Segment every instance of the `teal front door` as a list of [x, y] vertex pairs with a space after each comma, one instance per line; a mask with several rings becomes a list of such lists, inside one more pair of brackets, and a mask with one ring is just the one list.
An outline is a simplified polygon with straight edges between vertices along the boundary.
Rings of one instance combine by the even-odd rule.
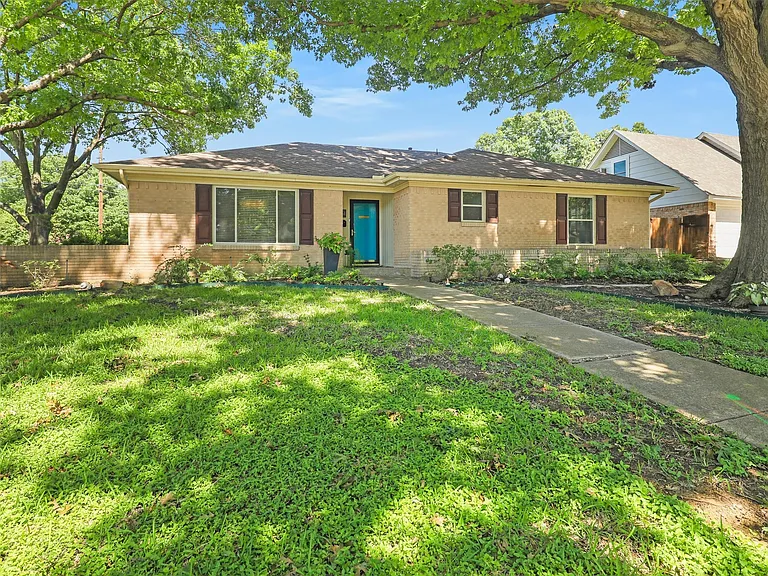
[[351, 200], [351, 241], [354, 252], [355, 263], [364, 264], [379, 264], [379, 219], [378, 214], [379, 202], [375, 200]]

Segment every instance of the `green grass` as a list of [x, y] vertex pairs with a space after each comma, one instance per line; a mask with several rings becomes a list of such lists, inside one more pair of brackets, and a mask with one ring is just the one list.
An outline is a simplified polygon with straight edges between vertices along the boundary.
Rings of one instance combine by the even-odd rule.
[[393, 293], [242, 287], [133, 290], [121, 295], [75, 294], [0, 300], [0, 574], [529, 574], [767, 574], [768, 552], [760, 540], [708, 521], [676, 495], [712, 485], [763, 500], [768, 466], [767, 455], [558, 360], [538, 348], [434, 307]]
[[741, 318], [712, 314], [705, 311], [682, 310], [664, 304], [646, 303], [613, 296], [584, 292], [523, 285], [491, 285], [464, 286], [460, 289], [480, 295], [511, 302], [586, 325], [616, 333], [628, 338], [685, 355], [704, 359], [760, 376], [768, 376], [768, 322], [759, 319]]

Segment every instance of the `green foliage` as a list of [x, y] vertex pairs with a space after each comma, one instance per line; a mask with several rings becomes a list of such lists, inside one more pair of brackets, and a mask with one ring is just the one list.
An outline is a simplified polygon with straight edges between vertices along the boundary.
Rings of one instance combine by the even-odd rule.
[[[81, 176], [71, 181], [67, 191], [52, 218], [52, 227], [50, 242], [57, 244], [128, 244], [128, 205], [127, 192], [124, 187], [111, 178], [104, 176], [104, 231], [100, 234], [98, 228], [98, 173], [92, 167]], [[23, 213], [25, 204], [21, 177], [18, 169], [11, 161], [2, 161], [0, 165], [0, 200], [9, 204], [17, 210]], [[17, 222], [7, 213], [0, 211], [0, 244], [15, 245], [23, 245], [29, 242], [28, 232], [19, 226]], [[45, 157], [42, 163], [42, 177], [44, 181], [58, 181], [66, 159], [57, 155]]]
[[[550, 109], [521, 114], [505, 119], [493, 134], [487, 133], [482, 134], [476, 144], [477, 148], [536, 160], [582, 167], [586, 167], [592, 159], [612, 130], [631, 130], [619, 126], [599, 132], [593, 137], [579, 131], [575, 121], [567, 111], [559, 109]], [[647, 133], [652, 133], [641, 121], [633, 125], [632, 131]]]
[[584, 167], [594, 155], [593, 141], [588, 135], [581, 133], [571, 115], [566, 110], [552, 109], [521, 114], [505, 119], [493, 134], [487, 133], [481, 135], [476, 144], [476, 148], [537, 160]]
[[58, 283], [56, 276], [60, 268], [59, 261], [54, 259], [50, 261], [40, 260], [27, 260], [22, 263], [22, 269], [31, 279], [30, 285], [34, 288], [46, 288], [54, 286]]
[[208, 264], [197, 256], [198, 248], [191, 249], [181, 245], [171, 246], [172, 255], [161, 262], [158, 266], [153, 277], [153, 282], [159, 284], [188, 284], [197, 282], [201, 275], [202, 271]]
[[749, 283], [739, 282], [734, 284], [728, 298], [729, 303], [737, 304], [750, 303], [755, 306], [768, 306], [768, 282], [764, 282], [757, 283]]
[[211, 266], [201, 273], [199, 280], [202, 282], [244, 282], [248, 279], [245, 273], [239, 265], [214, 265], [216, 266]]
[[765, 465], [768, 461], [765, 455], [756, 452], [743, 443], [735, 439], [729, 438], [725, 438], [717, 454], [718, 463], [721, 465], [723, 472], [735, 476], [748, 476], [749, 469]]
[[524, 262], [519, 270], [515, 271], [515, 276], [526, 279], [559, 281], [571, 279], [584, 280], [595, 280], [602, 279], [646, 282], [659, 279], [675, 282], [691, 281], [702, 276], [703, 268], [701, 263], [687, 254], [666, 253], [660, 258], [652, 254], [608, 252], [604, 255], [592, 256], [590, 262], [586, 263], [582, 255], [577, 252], [561, 251], [548, 257]]
[[431, 252], [431, 256], [425, 260], [431, 266], [430, 271], [430, 275], [434, 280], [443, 281], [452, 278], [461, 269], [469, 269], [474, 272], [477, 268], [472, 264], [480, 254], [473, 247], [451, 244], [447, 244], [440, 247], [434, 246]]
[[761, 451], [558, 360], [536, 347], [447, 311], [391, 293], [230, 286], [222, 288], [192, 286], [162, 290], [129, 289], [116, 296], [90, 292], [0, 301], [0, 502], [2, 567], [9, 574], [295, 574], [338, 575], [603, 574], [614, 576], [688, 574], [762, 575], [768, 571], [768, 553], [759, 538], [706, 518], [674, 494], [712, 485], [727, 493], [759, 499], [767, 471]]
[[350, 248], [350, 244], [344, 237], [344, 236], [337, 232], [327, 232], [321, 237], [315, 239], [319, 247], [337, 254], [344, 252]]

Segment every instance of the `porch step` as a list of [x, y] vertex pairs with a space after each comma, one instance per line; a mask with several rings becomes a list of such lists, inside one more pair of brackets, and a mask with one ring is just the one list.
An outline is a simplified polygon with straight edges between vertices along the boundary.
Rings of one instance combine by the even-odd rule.
[[378, 266], [361, 266], [357, 268], [362, 276], [374, 279], [406, 278], [410, 278], [410, 269], [405, 268], [401, 268]]

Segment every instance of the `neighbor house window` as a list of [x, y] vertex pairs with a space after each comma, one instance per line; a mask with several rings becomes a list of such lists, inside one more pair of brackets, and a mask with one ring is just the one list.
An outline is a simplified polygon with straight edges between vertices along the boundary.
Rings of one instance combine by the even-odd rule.
[[568, 195], [568, 244], [594, 244], [594, 198]]
[[216, 188], [215, 197], [215, 234], [214, 241], [218, 243], [245, 243], [268, 244], [282, 243], [295, 244], [297, 237], [297, 222], [296, 215], [297, 191], [238, 188], [223, 188]]
[[614, 175], [623, 176], [627, 177], [627, 160], [620, 160], [622, 161], [615, 162], [613, 166], [613, 171]]
[[482, 191], [474, 191], [462, 190], [462, 221], [467, 222], [484, 222], [483, 211], [483, 205], [484, 195]]

